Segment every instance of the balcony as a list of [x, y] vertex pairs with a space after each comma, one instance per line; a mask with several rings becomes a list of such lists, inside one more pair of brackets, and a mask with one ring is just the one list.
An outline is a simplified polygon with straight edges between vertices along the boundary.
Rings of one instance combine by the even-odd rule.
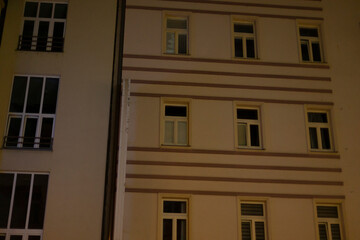
[[3, 147], [3, 148], [10, 149], [39, 149], [52, 150], [53, 142], [53, 138], [47, 137], [32, 137], [12, 136], [4, 136]]
[[17, 50], [24, 51], [31, 51], [52, 52], [63, 52], [64, 38], [62, 37], [51, 37], [29, 36], [24, 36], [20, 35], [19, 38]]

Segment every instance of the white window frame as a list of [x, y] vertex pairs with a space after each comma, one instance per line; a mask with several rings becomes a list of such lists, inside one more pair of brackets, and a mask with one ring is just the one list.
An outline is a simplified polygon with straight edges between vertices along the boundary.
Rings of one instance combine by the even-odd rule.
[[[163, 99], [162, 101], [161, 112], [161, 146], [165, 146], [188, 147], [190, 146], [190, 120], [189, 122], [190, 116], [190, 100], [186, 99], [178, 100], [169, 100]], [[167, 106], [175, 106], [186, 107], [186, 112], [187, 116], [186, 117], [174, 116], [166, 116], [165, 113], [165, 107]], [[178, 143], [178, 123], [181, 122], [186, 122], [187, 124], [187, 143], [185, 144]], [[166, 127], [166, 121], [169, 121], [174, 122], [174, 142], [172, 143], [166, 143], [165, 141]]]
[[[248, 106], [236, 105], [234, 113], [235, 121], [235, 127], [236, 147], [239, 149], [262, 149], [262, 138], [261, 117], [261, 110], [260, 106]], [[238, 119], [237, 116], [237, 110], [239, 109], [257, 110], [258, 119], [257, 120], [249, 119]], [[259, 137], [258, 135], [259, 141], [259, 146], [251, 146], [251, 142], [250, 125], [257, 125], [259, 133], [258, 131]], [[239, 124], [246, 124], [246, 145], [244, 146], [239, 145], [239, 141], [238, 130]]]
[[[24, 147], [24, 149], [51, 149], [52, 147], [54, 135], [56, 117], [56, 113], [52, 114], [41, 113], [43, 105], [44, 95], [45, 90], [46, 78], [57, 78], [60, 83], [60, 76], [49, 76], [27, 75], [15, 75], [13, 78], [13, 82], [12, 86], [11, 93], [13, 92], [14, 82], [15, 77], [26, 77], [27, 79], [26, 91], [25, 94], [23, 110], [21, 113], [17, 112], [10, 112], [11, 100], [9, 103], [8, 119], [7, 123], [6, 132], [6, 137], [10, 137], [8, 135], [10, 124], [10, 118], [21, 118], [21, 123], [19, 133], [17, 146], [6, 146], [6, 139], [4, 142], [4, 146], [7, 148], [23, 148], [26, 120], [28, 118], [38, 118], [36, 132], [35, 136], [34, 147]], [[28, 100], [28, 94], [30, 82], [31, 77], [43, 78], [41, 98], [40, 104], [39, 113], [26, 113], [26, 109]], [[52, 130], [52, 134], [49, 148], [40, 148], [40, 139], [41, 135], [42, 123], [43, 118], [53, 118]], [[55, 105], [55, 110], [57, 107]]]
[[[33, 187], [35, 175], [50, 175], [47, 173], [33, 173], [25, 172], [27, 173], [19, 172], [0, 172], [1, 173], [5, 173], [14, 174], [13, 184], [12, 189], [11, 200], [8, 219], [7, 228], [0, 228], [0, 236], [5, 234], [5, 240], [10, 240], [10, 236], [13, 235], [20, 235], [24, 238], [21, 239], [28, 239], [28, 236], [34, 236], [32, 235], [40, 236], [40, 240], [44, 239], [43, 238], [43, 229], [28, 229], [29, 219], [30, 215], [31, 205], [33, 191]], [[16, 182], [18, 174], [26, 174], [31, 175], [31, 180], [29, 192], [29, 196], [27, 209], [26, 218], [25, 228], [23, 229], [18, 229], [10, 228], [11, 221], [12, 217], [13, 208], [15, 193], [16, 186]], [[46, 204], [45, 207], [46, 209]]]
[[[298, 24], [297, 29], [298, 39], [299, 39], [298, 43], [299, 51], [300, 61], [306, 63], [323, 63], [324, 61], [323, 47], [322, 44], [320, 26], [318, 25]], [[316, 29], [318, 33], [318, 37], [302, 36], [300, 34], [300, 28], [303, 28]], [[314, 61], [313, 56], [312, 42], [313, 44], [314, 42], [318, 42], [319, 44], [319, 48], [321, 61]], [[308, 43], [309, 61], [307, 61], [303, 60], [302, 52], [301, 47], [302, 42], [304, 42], [304, 41]]]
[[[238, 198], [238, 213], [239, 219], [238, 223], [239, 235], [237, 239], [242, 240], [242, 222], [250, 222], [251, 224], [251, 239], [256, 239], [255, 224], [255, 222], [263, 222], [264, 224], [264, 228], [265, 240], [269, 239], [268, 238], [267, 217], [267, 200], [265, 199], [258, 199], [252, 200]], [[247, 215], [245, 216], [241, 214], [241, 205], [242, 203], [249, 204], [261, 204], [263, 207], [263, 216], [255, 216]]]
[[[322, 110], [310, 108], [306, 109], [306, 122], [307, 128], [306, 128], [308, 143], [308, 147], [309, 151], [330, 152], [334, 151], [333, 137], [332, 136], [331, 117], [330, 110]], [[309, 122], [308, 115], [308, 113], [326, 113], [328, 122], [326, 123]], [[323, 149], [322, 145], [321, 128], [327, 128], [329, 133], [329, 137], [330, 147], [329, 149]], [[318, 148], [311, 148], [311, 143], [310, 128], [316, 128], [317, 140], [317, 142]]]
[[[25, 21], [34, 21], [34, 25], [32, 43], [34, 40], [36, 44], [37, 43], [38, 31], [40, 22], [43, 21], [49, 22], [48, 38], [52, 38], [53, 36], [54, 24], [56, 22], [60, 22], [64, 23], [63, 38], [65, 37], [66, 25], [66, 19], [68, 18], [62, 19], [58, 18], [54, 18], [55, 6], [57, 4], [64, 4], [68, 5], [68, 2], [54, 2], [34, 1], [25, 1], [24, 6], [23, 16], [23, 20], [20, 34], [22, 35]], [[40, 3], [49, 3], [53, 5], [52, 10], [52, 18], [45, 18], [39, 17], [40, 7]], [[37, 12], [36, 17], [25, 17], [25, 8], [26, 2], [35, 2], [39, 4], [37, 10]], [[47, 51], [51, 52], [52, 46], [52, 42], [51, 40], [51, 44], [46, 46], [46, 51]], [[36, 49], [37, 45], [31, 45], [31, 51], [37, 51]]]
[[[258, 59], [257, 43], [256, 34], [256, 24], [255, 20], [244, 20], [240, 19], [237, 17], [233, 17], [231, 27], [233, 28], [231, 29], [232, 35], [232, 54], [234, 59], [242, 59], [251, 60]], [[252, 25], [253, 29], [253, 33], [243, 33], [235, 32], [233, 27], [237, 24]], [[243, 39], [242, 44], [243, 53], [243, 57], [236, 56], [235, 49], [235, 39], [237, 38], [241, 38]], [[254, 57], [249, 58], [247, 53], [247, 49], [246, 42], [247, 39], [253, 39], [254, 41]]]
[[[159, 197], [158, 210], [159, 208], [158, 215], [158, 238], [159, 240], [163, 240], [163, 219], [172, 219], [173, 221], [172, 229], [173, 237], [172, 235], [172, 240], [177, 240], [176, 238], [177, 228], [176, 224], [178, 219], [181, 219], [186, 221], [186, 240], [189, 240], [189, 220], [190, 200], [190, 196], [186, 195], [170, 194], [160, 194]], [[164, 213], [163, 210], [163, 205], [165, 201], [176, 201], [185, 202], [186, 204], [186, 213]]]
[[[321, 202], [315, 202], [314, 207], [316, 230], [317, 240], [321, 240], [320, 239], [319, 225], [324, 224], [326, 228], [327, 240], [332, 240], [331, 224], [337, 224], [339, 225], [341, 240], [345, 240], [345, 235], [343, 225], [342, 203], [338, 201], [334, 202], [329, 201], [325, 203]], [[336, 207], [337, 209], [338, 214], [338, 218], [322, 218], [318, 217], [317, 208], [317, 206], [325, 206]]]
[[[189, 55], [190, 49], [189, 27], [190, 23], [190, 16], [187, 14], [171, 14], [165, 13], [163, 17], [163, 53], [167, 55], [179, 55], [184, 56]], [[169, 28], [167, 28], [167, 21], [168, 19], [181, 20], [186, 20], [187, 22], [187, 28], [185, 29]], [[178, 50], [179, 50], [178, 45], [178, 38], [179, 34], [182, 34], [187, 36], [186, 38], [186, 42], [187, 46], [186, 53], [179, 53]], [[174, 47], [174, 53], [168, 52], [167, 45], [167, 33], [174, 33], [174, 42], [175, 40]]]

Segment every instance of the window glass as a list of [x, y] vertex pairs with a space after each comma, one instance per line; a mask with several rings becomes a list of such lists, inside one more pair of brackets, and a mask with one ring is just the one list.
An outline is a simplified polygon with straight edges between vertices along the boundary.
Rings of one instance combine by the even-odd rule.
[[16, 183], [15, 194], [13, 204], [12, 216], [11, 221], [10, 227], [12, 228], [21, 229], [25, 228], [27, 209], [29, 197], [30, 187], [31, 175], [29, 174], [18, 174], [17, 177]]
[[251, 33], [255, 32], [253, 30], [253, 25], [251, 24], [245, 24], [238, 23], [234, 24], [234, 32], [245, 33]]
[[34, 21], [25, 20], [24, 23], [22, 36], [21, 41], [21, 47], [20, 45], [21, 50], [31, 50], [32, 44], [32, 40], [34, 28]]
[[4, 234], [5, 235], [1, 234], [0, 235], [0, 240], [5, 240], [6, 235]]
[[43, 228], [46, 200], [47, 193], [48, 179], [48, 175], [35, 175], [34, 177], [33, 190], [31, 204], [29, 221], [28, 228], [31, 229], [41, 229]]
[[341, 240], [340, 225], [338, 224], [331, 224], [331, 230], [332, 240]]
[[310, 60], [309, 49], [309, 45], [308, 41], [301, 41], [301, 48], [302, 60], [304, 61], [308, 61]]
[[165, 116], [177, 116], [186, 117], [187, 115], [187, 107], [185, 106], [165, 106]]
[[53, 128], [53, 118], [43, 118], [42, 120], [40, 140], [40, 148], [50, 148], [51, 146], [51, 140]]
[[34, 147], [35, 139], [37, 127], [38, 118], [26, 118], [24, 137], [23, 143], [23, 147]]
[[170, 219], [163, 219], [163, 239], [161, 240], [172, 240], [172, 221], [174, 220]]
[[319, 224], [318, 227], [319, 232], [319, 236], [320, 240], [328, 240], [327, 233], [326, 224]]
[[309, 122], [326, 123], [328, 122], [327, 115], [327, 113], [308, 112], [308, 120]]
[[321, 55], [320, 48], [320, 44], [316, 42], [314, 43], [313, 41], [312, 46], [313, 60], [317, 62], [321, 62]]
[[178, 144], [186, 145], [188, 141], [186, 140], [188, 139], [187, 134], [187, 122], [181, 121], [179, 121], [178, 124]]
[[260, 146], [259, 133], [259, 129], [258, 125], [255, 125], [251, 124], [250, 127], [250, 132], [251, 142], [251, 146]]
[[247, 54], [247, 58], [255, 58], [255, 48], [254, 39], [246, 39], [246, 44]]
[[251, 222], [246, 221], [242, 221], [241, 225], [242, 235], [242, 240], [251, 240]]
[[45, 51], [47, 46], [48, 33], [49, 27], [49, 22], [45, 21], [40, 21], [39, 26], [38, 32], [38, 36], [36, 48], [37, 51]]
[[53, 35], [52, 44], [52, 51], [56, 52], [60, 52], [63, 51], [64, 39], [64, 35], [65, 23], [63, 22], [55, 22], [54, 25]]
[[166, 35], [166, 53], [175, 53], [175, 33], [173, 32], [167, 32]]
[[331, 148], [330, 139], [329, 129], [327, 128], [320, 128], [321, 137], [322, 143], [322, 149], [329, 149]]
[[167, 28], [183, 29], [187, 29], [187, 20], [185, 19], [167, 19]]
[[0, 229], [3, 228], [7, 228], [8, 219], [9, 215], [11, 199], [12, 192], [13, 186], [14, 174], [2, 173], [0, 173], [0, 214]]
[[174, 122], [172, 121], [165, 121], [165, 137], [164, 142], [167, 143], [174, 143]]
[[263, 209], [263, 205], [261, 204], [243, 203], [241, 203], [241, 215], [258, 216], [263, 216], [264, 214]]
[[235, 57], [242, 57], [244, 56], [243, 51], [243, 45], [242, 38], [235, 38], [234, 42], [235, 52]]
[[26, 111], [28, 113], [39, 113], [40, 107], [41, 98], [42, 94], [43, 78], [37, 77], [31, 77], [30, 80], [29, 88], [28, 93]]
[[10, 238], [10, 240], [23, 240], [23, 239], [22, 235], [11, 235]]
[[237, 118], [240, 119], [251, 119], [256, 120], [258, 119], [258, 115], [257, 110], [253, 109], [239, 109], [241, 108], [237, 109]]
[[25, 77], [20, 77], [16, 76], [14, 79], [10, 105], [10, 112], [23, 112], [25, 96], [27, 83], [27, 78]]
[[319, 218], [338, 218], [338, 210], [336, 206], [317, 206], [317, 214]]
[[27, 17], [35, 17], [37, 16], [37, 12], [38, 4], [37, 2], [27, 2], [25, 3], [25, 7], [24, 16]]
[[30, 236], [29, 235], [28, 240], [39, 240], [42, 238], [39, 236]]
[[255, 230], [256, 240], [265, 240], [265, 229], [264, 222], [255, 222]]
[[51, 3], [42, 3], [41, 2], [40, 7], [39, 17], [44, 18], [51, 18], [52, 16], [52, 8], [53, 4]]
[[44, 95], [43, 105], [42, 109], [42, 113], [53, 114], [56, 112], [57, 97], [58, 91], [59, 79], [57, 78], [46, 78], [46, 81]]
[[300, 28], [300, 36], [313, 37], [318, 37], [318, 32], [317, 28]]
[[177, 240], [186, 240], [186, 220], [184, 219], [178, 219], [177, 222]]
[[247, 141], [246, 134], [247, 124], [243, 124], [242, 123], [238, 124], [238, 145], [241, 146], [245, 146], [247, 145]]
[[178, 37], [178, 53], [181, 54], [186, 54], [187, 52], [187, 35], [185, 34], [179, 34]]
[[316, 128], [310, 127], [309, 130], [310, 140], [310, 144], [312, 149], [316, 149], [318, 148], [318, 144], [317, 133]]
[[11, 147], [16, 147], [19, 141], [18, 136], [20, 136], [20, 132], [21, 124], [22, 119], [19, 117], [10, 117], [9, 120], [9, 124], [7, 136], [6, 146]]
[[163, 206], [163, 212], [166, 213], [186, 213], [186, 202], [182, 201], [164, 201]]
[[54, 18], [62, 19], [66, 19], [67, 15], [67, 4], [55, 4], [55, 7]]

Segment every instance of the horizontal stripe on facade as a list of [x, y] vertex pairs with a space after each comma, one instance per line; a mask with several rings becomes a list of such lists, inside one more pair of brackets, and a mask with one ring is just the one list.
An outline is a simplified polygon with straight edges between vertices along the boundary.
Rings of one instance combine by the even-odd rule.
[[305, 167], [283, 166], [279, 166], [257, 165], [233, 164], [211, 163], [187, 162], [177, 162], [155, 161], [131, 160], [127, 160], [127, 165], [134, 165], [157, 166], [168, 166], [173, 167], [171, 166], [182, 167], [191, 167], [214, 168], [225, 168], [236, 169], [259, 170], [269, 170], [292, 171], [297, 171], [318, 172], [326, 172], [341, 173], [343, 169], [339, 168], [333, 168], [311, 167]]
[[181, 153], [204, 154], [211, 154], [234, 155], [240, 155], [257, 156], [280, 157], [308, 158], [331, 159], [340, 159], [340, 155], [336, 154], [331, 154], [321, 153], [317, 154], [313, 153], [284, 153], [276, 152], [244, 151], [238, 151], [220, 150], [216, 150], [194, 149], [185, 149], [181, 148], [177, 149], [173, 148], [159, 148], [143, 147], [139, 147], [129, 146], [127, 151], [134, 151], [157, 152], [164, 152]]
[[125, 9], [147, 10], [158, 11], [171, 11], [201, 13], [207, 14], [228, 15], [233, 15], [252, 16], [268, 18], [290, 19], [292, 19], [297, 20], [295, 19], [314, 20], [324, 20], [324, 18], [322, 17], [314, 17], [304, 16], [292, 15], [294, 16], [286, 15], [267, 14], [261, 13], [237, 12], [232, 11], [228, 11], [206, 10], [195, 9], [185, 8], [178, 8], [158, 7], [146, 6], [132, 5], [127, 5]]
[[269, 8], [287, 9], [302, 10], [318, 11], [322, 11], [322, 7], [317, 7], [297, 6], [285, 5], [265, 4], [258, 3], [240, 2], [222, 1], [218, 1], [198, 0], [164, 0], [162, 1], [175, 2], [198, 3], [209, 4], [223, 5], [238, 6], [252, 7]]
[[203, 70], [181, 69], [158, 68], [142, 67], [124, 66], [123, 69], [125, 71], [132, 71], [155, 72], [165, 73], [196, 74], [207, 75], [228, 76], [245, 77], [260, 78], [283, 79], [299, 80], [320, 81], [331, 81], [330, 77], [307, 76], [290, 75], [268, 74], [251, 73], [235, 72], [227, 72], [213, 71]]
[[246, 85], [224, 84], [205, 83], [189, 82], [181, 82], [167, 81], [147, 80], [131, 79], [131, 83], [136, 84], [142, 84], [159, 85], [182, 86], [201, 87], [224, 88], [239, 89], [258, 90], [281, 91], [299, 92], [316, 93], [322, 93], [331, 94], [333, 90], [329, 89], [321, 89], [299, 88], [282, 87], [260, 86]]
[[279, 179], [265, 179], [245, 178], [241, 178], [219, 177], [195, 176], [186, 176], [164, 175], [142, 174], [126, 174], [126, 178], [149, 179], [177, 180], [194, 181], [210, 181], [235, 182], [252, 183], [271, 184], [287, 184], [318, 185], [339, 186], [343, 186], [343, 182], [337, 181], [325, 181], [303, 180]]
[[242, 59], [234, 60], [220, 59], [198, 58], [193, 57], [189, 56], [185, 57], [180, 55], [162, 56], [150, 55], [128, 54], [124, 54], [124, 58], [145, 59], [156, 60], [177, 61], [198, 62], [211, 63], [234, 64], [239, 64], [263, 66], [268, 66], [287, 67], [306, 68], [327, 69], [331, 68], [326, 64], [312, 63], [303, 64], [299, 63], [291, 63], [269, 62], [265, 62], [257, 60], [246, 60]]
[[264, 197], [283, 198], [306, 199], [341, 199], [345, 199], [345, 195], [325, 195], [303, 194], [297, 194], [275, 193], [267, 193], [245, 192], [236, 192], [214, 191], [192, 190], [187, 190], [165, 189], [157, 189], [135, 188], [131, 188], [127, 187], [124, 192], [131, 193], [157, 193], [180, 194], [185, 194], [204, 195], [227, 196], [233, 196], [238, 197], [236, 196], [259, 197]]
[[135, 97], [154, 97], [158, 98], [162, 97], [177, 98], [187, 98], [196, 99], [207, 100], [228, 101], [241, 101], [270, 103], [287, 104], [291, 104], [302, 105], [306, 104], [317, 105], [331, 106], [334, 105], [333, 102], [325, 102], [313, 101], [291, 100], [267, 99], [247, 98], [226, 97], [210, 96], [208, 96], [188, 95], [172, 94], [167, 94], [149, 93], [133, 92], [129, 95]]

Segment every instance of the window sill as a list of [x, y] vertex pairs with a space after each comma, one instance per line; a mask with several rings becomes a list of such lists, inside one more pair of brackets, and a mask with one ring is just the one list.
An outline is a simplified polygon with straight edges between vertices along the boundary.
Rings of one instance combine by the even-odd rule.
[[327, 150], [313, 149], [309, 149], [308, 152], [312, 154], [320, 154], [318, 155], [325, 154], [339, 154], [339, 152], [334, 150]]
[[162, 53], [163, 56], [174, 57], [174, 58], [179, 57], [189, 57], [190, 59], [191, 55], [189, 54], [178, 54], [174, 53], [176, 54], [166, 53]]
[[260, 58], [247, 58], [237, 57], [233, 56], [232, 59], [238, 61], [256, 61], [254, 62], [259, 61], [260, 61]]
[[188, 149], [192, 147], [189, 145], [169, 145], [161, 144], [160, 146], [161, 148], [174, 149]]
[[237, 145], [236, 150], [239, 151], [245, 151], [243, 152], [247, 151], [249, 152], [260, 151], [264, 151], [267, 149], [260, 147], [256, 147], [258, 148], [252, 147], [238, 147]]
[[20, 147], [22, 148], [18, 147], [3, 147], [1, 148], [0, 149], [3, 150], [10, 150], [25, 151], [39, 151], [52, 152], [53, 150], [53, 148], [32, 148]]

